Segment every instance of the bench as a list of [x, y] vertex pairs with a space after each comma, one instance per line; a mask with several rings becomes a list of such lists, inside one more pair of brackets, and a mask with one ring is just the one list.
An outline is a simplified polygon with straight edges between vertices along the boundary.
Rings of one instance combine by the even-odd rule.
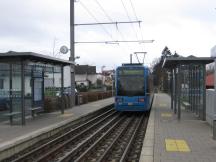
[[182, 105], [187, 109], [191, 108], [190, 107], [190, 104], [187, 102], [182, 102]]
[[12, 112], [3, 114], [5, 116], [9, 116], [10, 118], [10, 124], [12, 125], [13, 120], [13, 116], [20, 115], [22, 113], [20, 112]]
[[21, 114], [21, 112], [12, 112], [10, 113], [6, 113], [2, 115], [7, 116], [11, 116], [9, 117]]
[[37, 110], [42, 110], [42, 107], [34, 107], [30, 109], [32, 112], [32, 116], [33, 118]]

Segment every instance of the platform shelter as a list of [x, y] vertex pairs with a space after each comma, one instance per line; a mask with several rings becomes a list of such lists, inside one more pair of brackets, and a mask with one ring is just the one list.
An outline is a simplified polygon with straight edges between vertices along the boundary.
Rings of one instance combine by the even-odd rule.
[[214, 59], [210, 57], [198, 57], [191, 56], [187, 57], [169, 57], [165, 59], [163, 64], [163, 68], [166, 68], [169, 72], [170, 77], [171, 101], [171, 109], [175, 110], [173, 112], [178, 114], [178, 119], [182, 118], [181, 117], [181, 105], [182, 105], [193, 112], [202, 120], [206, 120], [206, 82], [205, 84], [206, 78], [206, 64], [208, 64], [214, 62]]
[[[61, 101], [63, 101], [64, 81], [64, 68], [67, 66], [69, 69], [72, 63], [72, 62], [48, 56], [30, 52], [15, 52], [11, 51], [6, 53], [0, 53], [0, 121], [4, 121], [9, 120], [11, 125], [12, 124], [16, 123], [20, 124], [25, 125], [27, 116], [34, 116], [36, 112], [44, 110], [44, 100], [45, 96], [53, 95], [54, 96], [58, 95]], [[64, 108], [62, 103], [59, 109], [64, 113]], [[69, 79], [71, 74], [67, 74]]]

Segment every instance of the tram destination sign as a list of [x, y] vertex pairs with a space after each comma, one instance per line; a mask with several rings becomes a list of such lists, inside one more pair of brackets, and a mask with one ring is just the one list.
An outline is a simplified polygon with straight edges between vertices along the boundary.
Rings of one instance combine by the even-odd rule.
[[119, 70], [119, 75], [144, 75], [144, 70], [142, 69], [123, 69]]

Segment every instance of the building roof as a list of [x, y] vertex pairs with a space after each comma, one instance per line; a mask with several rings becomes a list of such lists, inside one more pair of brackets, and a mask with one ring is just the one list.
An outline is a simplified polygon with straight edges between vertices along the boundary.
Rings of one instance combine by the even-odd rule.
[[49, 56], [36, 53], [32, 52], [18, 52], [11, 51], [4, 53], [0, 53], [0, 60], [5, 60], [18, 59], [22, 60], [20, 59], [28, 60], [28, 59], [32, 61], [36, 61], [48, 63], [60, 64], [67, 65], [74, 64], [74, 62], [61, 59]]
[[82, 65], [76, 65], [75, 68], [75, 74], [96, 74], [96, 66]]
[[190, 55], [192, 56], [184, 57], [169, 57], [165, 58], [165, 59], [162, 66], [164, 68], [174, 68], [179, 65], [193, 64], [208, 64], [214, 62], [214, 58], [208, 57], [197, 57]]

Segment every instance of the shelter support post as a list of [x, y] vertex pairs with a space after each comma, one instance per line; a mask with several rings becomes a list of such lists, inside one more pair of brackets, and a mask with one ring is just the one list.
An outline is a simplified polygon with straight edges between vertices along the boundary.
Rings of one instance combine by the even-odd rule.
[[177, 89], [178, 103], [178, 112], [177, 110], [178, 114], [178, 120], [182, 119], [181, 118], [181, 68], [182, 67], [178, 66], [177, 81]]
[[63, 97], [64, 93], [63, 94], [64, 90], [64, 67], [62, 64], [61, 69], [61, 113], [64, 114], [64, 103], [63, 99], [64, 95]]
[[173, 101], [174, 100], [173, 96], [174, 98], [173, 91], [174, 93], [173, 86], [174, 88], [173, 83], [173, 69], [171, 69], [171, 75], [170, 79], [171, 83], [170, 88], [171, 88], [170, 93], [171, 91], [171, 109], [173, 109]]
[[21, 61], [21, 112], [22, 116], [21, 114], [22, 118], [22, 125], [25, 125], [25, 100], [24, 96], [25, 92], [25, 71], [24, 67], [25, 69], [25, 65], [24, 61]]
[[203, 78], [202, 90], [203, 96], [202, 94], [203, 98], [203, 106], [202, 104], [203, 108], [202, 119], [204, 122], [206, 119], [206, 71], [205, 64], [203, 64], [202, 66], [202, 70], [203, 76], [202, 74]]
[[177, 77], [176, 68], [174, 68], [174, 112], [176, 115], [177, 109], [177, 83], [176, 85], [177, 81]]

